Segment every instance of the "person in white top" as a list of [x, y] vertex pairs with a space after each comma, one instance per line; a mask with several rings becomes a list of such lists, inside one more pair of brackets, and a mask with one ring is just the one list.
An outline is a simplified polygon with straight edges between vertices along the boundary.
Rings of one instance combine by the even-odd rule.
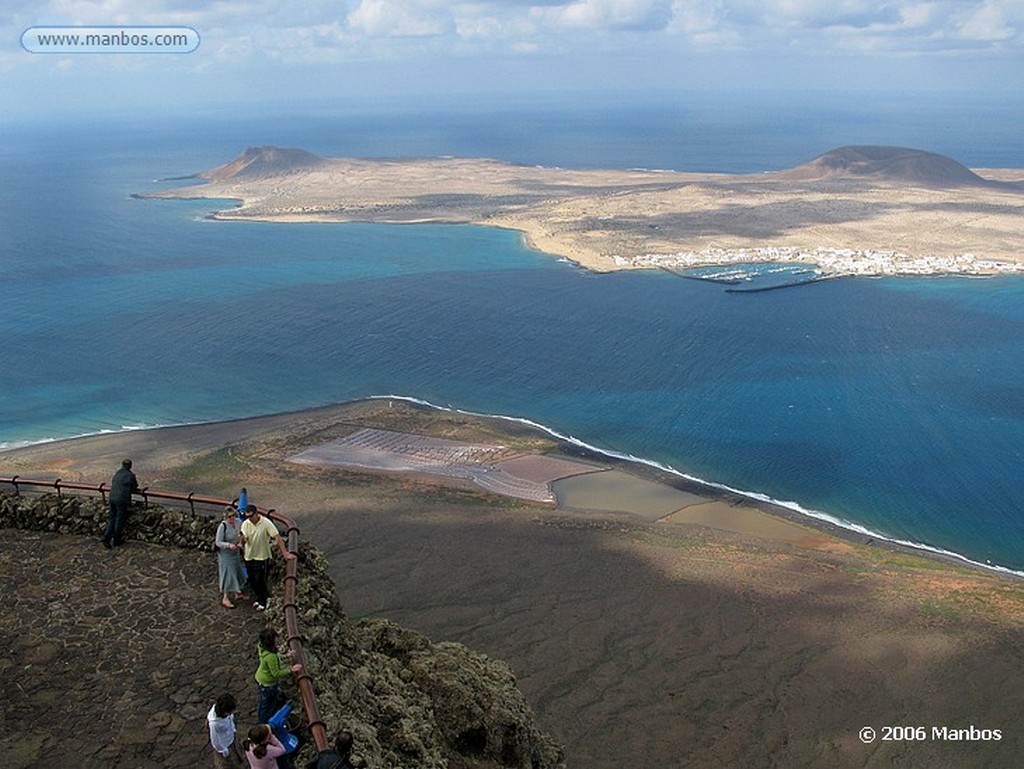
[[243, 759], [236, 740], [236, 728], [234, 715], [236, 708], [236, 701], [232, 694], [226, 693], [218, 697], [207, 716], [211, 744], [214, 750], [213, 763], [214, 769], [238, 769], [243, 766]]

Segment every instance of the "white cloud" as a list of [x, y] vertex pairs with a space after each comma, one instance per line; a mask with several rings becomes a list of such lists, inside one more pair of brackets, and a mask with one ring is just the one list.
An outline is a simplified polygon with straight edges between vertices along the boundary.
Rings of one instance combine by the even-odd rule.
[[[409, 88], [397, 72], [414, 73], [427, 83], [440, 82], [435, 70], [466, 92], [499, 90], [505, 82], [525, 92], [533, 88], [607, 88], [684, 87], [691, 82], [748, 82], [769, 76], [798, 84], [838, 76], [884, 87], [908, 71], [903, 63], [917, 59], [915, 73], [905, 78], [937, 82], [935, 61], [951, 62], [944, 77], [970, 59], [973, 75], [959, 78], [968, 88], [985, 81], [987, 72], [1024, 72], [1024, 0], [344, 0], [39, 0], [5, 0], [0, 11], [0, 32], [15, 41], [28, 26], [66, 24], [143, 24], [192, 26], [203, 40], [195, 53], [178, 57], [75, 57], [67, 62], [18, 50], [0, 53], [0, 87], [31, 104], [36, 94], [58, 82], [71, 93], [91, 94], [99, 100], [124, 72], [148, 73], [150, 82], [168, 84], [170, 99], [196, 91], [196, 72], [245, 94], [257, 90], [296, 98], [332, 83], [330, 73], [339, 72], [337, 91]], [[1003, 78], [1004, 87], [1020, 90], [1017, 78]]]
[[900, 13], [903, 26], [908, 29], [917, 29], [931, 26], [933, 24], [938, 12], [938, 8], [936, 3], [927, 2], [927, 3], [910, 4], [901, 9]]
[[735, 27], [727, 22], [728, 10], [723, 0], [676, 0], [673, 5], [673, 17], [668, 28], [670, 33], [690, 41], [695, 47], [707, 49], [716, 48], [733, 48], [742, 44], [742, 39]]
[[485, 6], [469, 6], [459, 9], [455, 16], [456, 32], [459, 38], [466, 40], [509, 40], [519, 42], [532, 42], [538, 28], [525, 9], [513, 11], [506, 9], [497, 9], [485, 4]]
[[801, 50], [816, 52], [837, 44], [850, 49], [876, 49], [924, 53], [949, 47], [988, 49], [995, 43], [1020, 49], [1024, 6], [1022, 0], [459, 0], [349, 0], [348, 6], [335, 0], [309, 0], [299, 3], [282, 0], [58, 0], [31, 5], [25, 0], [9, 0], [4, 9], [12, 33], [32, 24], [181, 24], [195, 27], [204, 39], [244, 36], [265, 44], [283, 60], [308, 58], [297, 45], [323, 48], [338, 40], [350, 53], [363, 44], [367, 55], [380, 53], [380, 42], [398, 38], [435, 38], [438, 51], [447, 45], [465, 54], [466, 46], [476, 46], [482, 54], [492, 44], [508, 50], [560, 52], [586, 50], [600, 36], [606, 52], [620, 44], [636, 55], [636, 35], [650, 34], [652, 42], [665, 38], [702, 48], [726, 44], [732, 49], [762, 52]]
[[985, 2], [970, 15], [957, 31], [960, 38], [976, 41], [1002, 41], [1012, 39], [1017, 32], [1008, 22], [1001, 4], [994, 2]]
[[[749, 50], [782, 50], [798, 48], [809, 53], [824, 53], [831, 47], [871, 53], [930, 55], [971, 49], [988, 50], [995, 41], [1021, 50], [1021, 27], [1024, 5], [1020, 0], [862, 0], [722, 0], [709, 6], [717, 28], [701, 27], [700, 34], [731, 31], [740, 46]], [[677, 15], [694, 4], [678, 0]]]
[[533, 8], [541, 18], [561, 26], [577, 28], [633, 30], [662, 30], [667, 27], [672, 17], [672, 8], [670, 0], [578, 0], [564, 6]]
[[419, 37], [440, 36], [455, 30], [455, 24], [452, 18], [443, 7], [428, 7], [398, 0], [363, 0], [359, 6], [348, 15], [348, 22], [353, 30], [371, 37]]

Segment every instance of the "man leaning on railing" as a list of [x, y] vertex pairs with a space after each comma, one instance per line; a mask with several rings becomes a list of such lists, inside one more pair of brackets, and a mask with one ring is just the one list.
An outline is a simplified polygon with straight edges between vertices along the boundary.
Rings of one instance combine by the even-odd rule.
[[128, 507], [133, 494], [139, 492], [140, 488], [136, 477], [132, 470], [132, 460], [127, 458], [122, 461], [122, 466], [112, 477], [109, 495], [109, 513], [107, 526], [101, 540], [104, 546], [109, 549], [123, 544], [125, 526], [128, 514]]

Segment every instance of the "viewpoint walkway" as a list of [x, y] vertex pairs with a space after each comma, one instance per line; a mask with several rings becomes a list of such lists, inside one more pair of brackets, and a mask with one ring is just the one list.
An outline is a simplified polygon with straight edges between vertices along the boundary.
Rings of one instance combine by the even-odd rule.
[[0, 615], [0, 668], [5, 682], [0, 704], [0, 749], [6, 769], [70, 766], [82, 769], [180, 769], [210, 765], [210, 752], [205, 718], [214, 699], [225, 690], [235, 694], [239, 705], [237, 718], [240, 732], [255, 722], [255, 643], [265, 618], [244, 606], [229, 611], [220, 607], [214, 554], [129, 541], [125, 546], [108, 552], [94, 538], [5, 529], [0, 554], [0, 592], [6, 605]]

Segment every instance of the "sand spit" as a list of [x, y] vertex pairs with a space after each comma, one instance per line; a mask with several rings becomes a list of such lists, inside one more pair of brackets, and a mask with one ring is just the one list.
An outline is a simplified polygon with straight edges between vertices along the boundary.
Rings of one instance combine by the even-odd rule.
[[[146, 198], [234, 198], [242, 205], [215, 213], [218, 219], [308, 222], [348, 221], [473, 223], [522, 231], [531, 246], [596, 271], [659, 267], [659, 256], [671, 260], [681, 254], [699, 254], [709, 264], [736, 262], [736, 255], [757, 249], [790, 249], [813, 263], [815, 253], [839, 253], [856, 260], [859, 254], [882, 255], [881, 264], [850, 268], [849, 274], [904, 274], [892, 264], [913, 263], [909, 273], [921, 274], [921, 265], [932, 265], [934, 272], [988, 274], [1024, 261], [1024, 170], [955, 171], [963, 166], [941, 156], [896, 148], [859, 148], [785, 172], [754, 175], [705, 174], [635, 170], [571, 170], [517, 165], [486, 159], [442, 158], [381, 160], [328, 158], [258, 147], [210, 173], [216, 180], [203, 186], [147, 193]], [[287, 157], [300, 159], [288, 166]]]

